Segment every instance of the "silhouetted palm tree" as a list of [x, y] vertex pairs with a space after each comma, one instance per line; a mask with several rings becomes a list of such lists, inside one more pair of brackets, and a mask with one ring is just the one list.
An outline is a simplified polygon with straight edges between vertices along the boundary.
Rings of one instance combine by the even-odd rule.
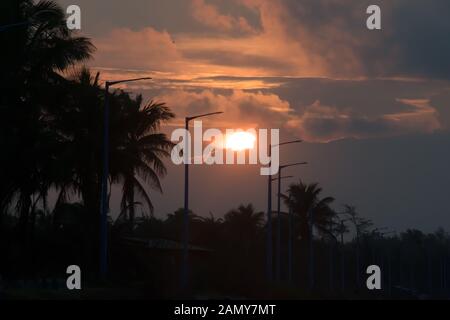
[[23, 232], [27, 227], [33, 202], [33, 195], [38, 194], [40, 199], [45, 200], [47, 191], [51, 184], [53, 157], [52, 148], [56, 142], [52, 132], [48, 126], [47, 120], [49, 111], [58, 99], [53, 99], [58, 96], [59, 85], [66, 82], [59, 73], [74, 64], [89, 58], [94, 48], [87, 38], [77, 37], [67, 28], [65, 14], [61, 7], [52, 1], [41, 1], [36, 4], [30, 0], [20, 0], [13, 5], [16, 20], [9, 23], [25, 22], [18, 27], [1, 33], [2, 46], [8, 49], [2, 63], [1, 84], [4, 91], [0, 99], [1, 138], [0, 145], [4, 155], [0, 163], [3, 183], [0, 189], [0, 199], [1, 211], [7, 210], [15, 198], [20, 199], [17, 203], [20, 219], [20, 228]]
[[[94, 48], [89, 39], [82, 37], [75, 37], [72, 31], [68, 29], [66, 21], [66, 16], [64, 11], [60, 5], [53, 1], [40, 1], [37, 3], [31, 0], [22, 0], [17, 1], [16, 14], [17, 21], [11, 21], [11, 23], [25, 23], [19, 27], [7, 31], [2, 34], [9, 43], [5, 44], [11, 49], [10, 64], [6, 70], [15, 73], [7, 75], [32, 80], [41, 80], [45, 77], [55, 78], [57, 75], [54, 71], [63, 71], [68, 67], [76, 63], [90, 58]], [[33, 83], [28, 83], [28, 85], [33, 85]]]
[[[184, 220], [185, 218], [184, 213], [184, 209], [180, 208], [173, 213], [168, 214], [166, 219], [164, 223], [166, 228], [168, 237], [173, 240], [181, 241], [184, 233]], [[200, 217], [195, 214], [191, 211], [189, 211], [188, 220], [190, 233], [193, 234], [196, 225], [201, 222]]]
[[203, 223], [214, 228], [215, 226], [220, 225], [223, 223], [223, 219], [222, 218], [216, 219], [213, 213], [211, 213], [210, 212], [209, 217], [202, 217], [200, 218]]
[[282, 196], [287, 206], [291, 208], [292, 213], [296, 215], [298, 223], [294, 227], [295, 232], [299, 234], [302, 239], [309, 239], [311, 235], [310, 236], [309, 220], [311, 212], [313, 212], [313, 225], [321, 232], [328, 233], [331, 219], [334, 217], [335, 213], [329, 206], [335, 199], [331, 197], [320, 198], [322, 190], [317, 183], [305, 184], [301, 179], [299, 183], [290, 185], [287, 194]]
[[122, 210], [128, 211], [129, 222], [133, 223], [135, 216], [134, 204], [136, 191], [143, 198], [148, 206], [150, 214], [153, 214], [153, 205], [147, 190], [146, 185], [162, 193], [159, 177], [166, 175], [166, 169], [162, 159], [170, 156], [170, 151], [173, 145], [166, 135], [159, 131], [161, 124], [171, 119], [175, 116], [164, 103], [156, 103], [152, 101], [142, 107], [142, 97], [138, 96], [135, 100], [125, 99], [116, 122], [113, 126], [111, 171], [114, 180], [122, 182], [123, 186], [123, 194], [121, 204]]
[[250, 204], [246, 206], [244, 205], [239, 206], [237, 210], [235, 209], [227, 213], [224, 217], [224, 223], [235, 230], [240, 230], [246, 233], [253, 233], [257, 231], [262, 226], [263, 222], [264, 212], [256, 212], [254, 206]]
[[[163, 161], [163, 157], [168, 157], [172, 144], [165, 135], [159, 132], [161, 124], [171, 119], [175, 116], [164, 104], [151, 102], [142, 106], [142, 96], [134, 98], [124, 91], [116, 90], [110, 94], [110, 116], [111, 120], [110, 137], [110, 182], [122, 184], [123, 193], [121, 205], [121, 218], [126, 217], [133, 226], [135, 215], [135, 204], [142, 204], [134, 200], [136, 192], [143, 198], [149, 213], [153, 214], [153, 206], [147, 191], [149, 187], [162, 191], [159, 179], [166, 171]], [[99, 195], [102, 163], [100, 161], [103, 142], [102, 127], [98, 125], [102, 120], [102, 110], [104, 98], [104, 91], [99, 84], [99, 74], [93, 75], [88, 68], [81, 68], [71, 76], [70, 92], [67, 93], [69, 100], [63, 107], [56, 110], [54, 118], [55, 130], [59, 133], [60, 141], [58, 149], [58, 157], [61, 161], [60, 173], [63, 178], [58, 183], [62, 201], [68, 191], [72, 190], [80, 194], [87, 209], [91, 214], [91, 224], [96, 225], [98, 221], [97, 216], [99, 205]]]

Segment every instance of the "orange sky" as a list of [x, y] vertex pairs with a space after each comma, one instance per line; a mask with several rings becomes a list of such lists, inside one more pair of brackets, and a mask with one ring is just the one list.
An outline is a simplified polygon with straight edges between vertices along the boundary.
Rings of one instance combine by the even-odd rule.
[[[152, 76], [155, 80], [123, 87], [133, 92], [143, 93], [146, 98], [165, 102], [179, 116], [166, 131], [181, 125], [184, 116], [220, 110], [226, 113], [209, 121], [207, 125], [222, 128], [256, 128], [281, 129], [282, 138], [301, 138], [307, 142], [296, 148], [283, 151], [282, 158], [285, 162], [309, 161], [310, 166], [288, 172], [309, 182], [320, 182], [327, 194], [337, 197], [336, 208], [345, 203], [354, 204], [366, 216], [374, 219], [377, 224], [401, 229], [418, 226], [431, 229], [448, 223], [449, 160], [450, 94], [450, 44], [447, 37], [450, 32], [450, 0], [434, 0], [426, 3], [422, 0], [310, 0], [136, 0], [125, 2], [118, 0], [101, 1], [83, 0], [57, 0], [64, 6], [77, 3], [82, 9], [82, 34], [91, 37], [98, 50], [89, 65], [102, 72], [102, 79], [122, 79], [138, 76]], [[204, 216], [211, 211], [220, 216], [233, 206], [252, 201], [259, 210], [265, 210], [265, 184], [254, 167], [200, 167], [193, 168], [191, 203], [195, 212]], [[169, 164], [169, 175], [163, 180], [165, 195], [152, 194], [159, 214], [172, 212], [182, 205], [182, 168]], [[365, 26], [367, 6], [376, 3], [381, 5], [383, 17], [383, 31], [369, 32]]]
[[[181, 118], [187, 114], [223, 110], [227, 113], [217, 126], [238, 125], [242, 127], [278, 128], [298, 137], [315, 142], [325, 142], [346, 138], [365, 138], [418, 133], [431, 133], [445, 128], [448, 121], [440, 105], [434, 105], [433, 100], [442, 100], [450, 90], [448, 79], [439, 74], [442, 67], [436, 66], [431, 54], [420, 47], [415, 50], [410, 50], [414, 43], [401, 33], [402, 5], [406, 5], [406, 1], [400, 0], [395, 4], [383, 4], [384, 30], [371, 32], [365, 26], [367, 5], [371, 1], [325, 0], [304, 3], [292, 0], [172, 0], [165, 2], [136, 0], [119, 10], [114, 0], [103, 16], [99, 14], [95, 4], [84, 0], [79, 0], [85, 14], [83, 32], [93, 38], [97, 51], [91, 66], [102, 71], [103, 79], [120, 79], [137, 76], [150, 76], [154, 79], [151, 83], [137, 84], [125, 88], [146, 92], [148, 96], [168, 103]], [[348, 95], [360, 96], [365, 95], [365, 99], [344, 98], [337, 90], [324, 94], [322, 86], [329, 86], [328, 80], [335, 82], [335, 86], [342, 86]], [[312, 83], [315, 96], [305, 99], [298, 94]], [[385, 99], [380, 99], [388, 85], [390, 93]], [[417, 28], [406, 20], [411, 31]], [[436, 85], [429, 89], [430, 80]]]

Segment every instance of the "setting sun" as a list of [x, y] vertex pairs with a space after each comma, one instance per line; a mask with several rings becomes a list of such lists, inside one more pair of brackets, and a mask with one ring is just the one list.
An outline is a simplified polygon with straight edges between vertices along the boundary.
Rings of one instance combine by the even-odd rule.
[[226, 148], [230, 149], [234, 151], [242, 151], [252, 149], [255, 147], [256, 138], [254, 134], [247, 132], [236, 132], [227, 136], [226, 141]]

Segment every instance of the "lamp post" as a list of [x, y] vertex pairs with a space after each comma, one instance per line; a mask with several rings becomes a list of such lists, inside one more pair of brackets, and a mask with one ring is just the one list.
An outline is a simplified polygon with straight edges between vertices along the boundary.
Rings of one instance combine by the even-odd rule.
[[[288, 218], [289, 222], [289, 226], [288, 233], [289, 231], [288, 238], [288, 280], [289, 284], [291, 284], [293, 279], [293, 273], [292, 275], [293, 265], [293, 238], [292, 240], [293, 234], [292, 207], [290, 204], [289, 209], [289, 214]], [[289, 195], [289, 202], [291, 202], [291, 195]]]
[[[293, 262], [292, 255], [292, 232], [293, 234], [292, 225], [292, 210], [290, 205], [289, 207], [288, 218], [289, 224], [288, 233], [289, 231], [288, 238], [288, 282], [291, 283], [292, 281], [292, 260]], [[294, 176], [283, 176], [282, 175], [281, 180], [287, 179], [294, 178]], [[273, 177], [272, 182], [280, 180], [280, 178], [274, 178]], [[291, 196], [289, 196], [289, 202], [291, 202]]]
[[309, 276], [309, 288], [311, 292], [314, 288], [315, 282], [314, 276], [315, 278], [314, 271], [314, 240], [313, 236], [314, 224], [314, 209], [312, 206], [309, 210], [308, 217], [309, 223], [308, 221], [309, 233], [309, 266], [308, 270]]
[[[272, 281], [273, 275], [273, 255], [272, 232], [272, 177], [271, 173], [268, 177], [268, 197], [267, 201], [268, 205], [267, 212], [267, 227], [266, 250], [266, 269], [267, 279], [269, 282]], [[272, 153], [272, 148], [279, 147], [291, 144], [302, 143], [304, 140], [294, 140], [275, 145], [269, 144], [269, 156], [271, 159]], [[268, 166], [271, 167], [271, 161]]]
[[105, 98], [103, 126], [104, 131], [103, 134], [104, 138], [103, 145], [103, 169], [101, 185], [100, 214], [100, 275], [102, 280], [105, 280], [108, 270], [107, 261], [108, 257], [107, 250], [108, 243], [107, 242], [107, 230], [108, 224], [107, 217], [109, 209], [108, 196], [109, 159], [109, 120], [110, 115], [109, 96], [109, 88], [115, 85], [123, 83], [140, 81], [145, 80], [152, 80], [148, 76], [143, 78], [139, 78], [115, 81], [107, 81], [105, 84]]
[[330, 236], [331, 242], [330, 240], [329, 259], [329, 288], [330, 292], [333, 292], [334, 284], [333, 277], [334, 279], [334, 252], [333, 230], [333, 218], [330, 219], [330, 224], [329, 228]]
[[276, 280], [279, 281], [281, 280], [281, 234], [282, 230], [281, 225], [281, 189], [282, 171], [287, 168], [309, 164], [306, 162], [298, 162], [300, 163], [296, 163], [285, 165], [283, 165], [279, 167], [278, 176], [278, 184], [277, 209], [277, 213], [278, 225], [277, 223], [278, 230], [276, 239], [277, 243], [277, 252], [276, 275]]
[[346, 222], [351, 220], [349, 219], [342, 219], [340, 222], [341, 226], [340, 230], [341, 236], [341, 280], [341, 284], [342, 292], [344, 292], [345, 288], [345, 268], [344, 249], [344, 234], [346, 230], [345, 223]]
[[190, 145], [188, 137], [189, 127], [190, 122], [196, 119], [207, 117], [215, 115], [223, 114], [223, 112], [214, 112], [212, 113], [204, 114], [185, 118], [185, 128], [186, 132], [185, 143], [185, 155], [184, 159], [185, 163], [185, 172], [184, 195], [184, 221], [183, 250], [183, 256], [181, 276], [181, 284], [182, 288], [186, 288], [188, 284], [188, 254], [189, 232], [189, 164], [190, 160], [188, 156], [191, 152], [188, 152]]

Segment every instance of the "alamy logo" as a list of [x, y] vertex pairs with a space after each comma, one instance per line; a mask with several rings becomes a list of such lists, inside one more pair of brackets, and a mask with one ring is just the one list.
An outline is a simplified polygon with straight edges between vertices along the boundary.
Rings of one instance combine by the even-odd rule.
[[212, 165], [255, 165], [259, 164], [263, 166], [260, 171], [261, 175], [265, 176], [277, 174], [279, 169], [279, 129], [270, 129], [270, 142], [269, 139], [269, 130], [265, 129], [259, 129], [239, 130], [227, 129], [225, 133], [218, 129], [209, 129], [203, 132], [203, 126], [202, 121], [194, 121], [194, 133], [193, 138], [189, 131], [185, 129], [177, 129], [172, 133], [171, 140], [177, 144], [172, 151], [171, 158], [174, 164], [179, 165], [186, 164], [203, 165], [201, 164]]

